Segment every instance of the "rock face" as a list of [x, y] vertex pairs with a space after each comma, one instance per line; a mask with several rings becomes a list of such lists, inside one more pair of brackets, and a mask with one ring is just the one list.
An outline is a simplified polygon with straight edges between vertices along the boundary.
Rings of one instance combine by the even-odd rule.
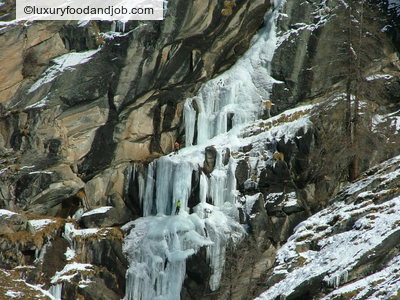
[[289, 299], [307, 298], [312, 299], [353, 299], [353, 297], [376, 298], [384, 294], [385, 299], [396, 299], [399, 295], [398, 279], [394, 279], [394, 270], [399, 267], [398, 237], [400, 233], [397, 225], [400, 194], [398, 175], [399, 156], [388, 161], [366, 172], [362, 179], [348, 186], [332, 199], [330, 206], [298, 225], [286, 244], [277, 252], [277, 258], [274, 268], [270, 270], [267, 276], [265, 291], [258, 299], [278, 299], [282, 297]]
[[[397, 220], [399, 201], [398, 156], [383, 164], [379, 163], [400, 153], [399, 127], [400, 73], [397, 5], [385, 3], [365, 3], [361, 10], [358, 1], [344, 1], [287, 0], [277, 18], [277, 48], [272, 58], [270, 97], [274, 105], [263, 115], [267, 118], [245, 126], [234, 139], [196, 146], [202, 155], [189, 158], [191, 149], [182, 149], [179, 154], [163, 157], [172, 152], [175, 140], [182, 144], [185, 139], [185, 99], [195, 97], [202, 84], [228, 69], [244, 53], [272, 3], [278, 5], [279, 1], [177, 1], [169, 1], [164, 22], [129, 22], [125, 24], [106, 22], [12, 22], [12, 6], [0, 4], [0, 268], [0, 297], [28, 298], [48, 299], [47, 290], [61, 299], [123, 299], [129, 282], [128, 259], [138, 254], [123, 245], [124, 238], [136, 229], [134, 224], [124, 233], [118, 228], [132, 219], [145, 228], [147, 222], [137, 218], [157, 214], [172, 215], [178, 198], [183, 201], [180, 218], [193, 215], [187, 228], [174, 227], [173, 237], [197, 229], [207, 241], [196, 246], [196, 251], [187, 246], [181, 254], [188, 256], [180, 294], [181, 299], [277, 299], [350, 299], [354, 296], [376, 298], [386, 291], [387, 299], [399, 297], [397, 274], [399, 264]], [[349, 184], [349, 165], [354, 162], [355, 152], [360, 172], [365, 172], [359, 181]], [[240, 227], [229, 224], [221, 235], [213, 221], [222, 221], [227, 216], [240, 220]], [[240, 113], [230, 111], [224, 124], [229, 130]], [[176, 261], [164, 253], [160, 257], [165, 271]], [[151, 232], [155, 242], [165, 239], [165, 245], [177, 240]], [[240, 90], [241, 86], [222, 86], [222, 95]], [[194, 100], [195, 122], [198, 128], [201, 108]], [[160, 207], [160, 200], [175, 195], [166, 207]], [[348, 249], [353, 250], [351, 260], [342, 258]], [[363, 37], [360, 43], [349, 31]], [[164, 174], [166, 186], [159, 183]], [[26, 278], [27, 285], [20, 282], [18, 278]]]
[[[363, 76], [370, 72], [377, 73], [398, 72], [396, 55], [389, 35], [381, 30], [386, 24], [393, 21], [385, 20], [381, 24], [378, 15], [382, 14], [385, 8], [366, 4], [363, 8], [363, 20], [361, 32], [362, 37], [362, 43], [358, 44], [353, 37], [343, 33], [348, 27], [346, 21], [350, 11], [338, 1], [302, 1], [298, 2], [288, 1], [285, 6], [285, 15], [281, 15], [280, 27], [282, 34], [279, 47], [274, 56], [273, 67], [273, 77], [283, 82], [274, 86], [273, 101], [273, 110], [285, 108], [294, 103], [308, 99], [314, 99], [338, 89], [344, 90], [347, 76], [352, 72], [349, 68], [348, 51], [343, 46], [348, 41], [352, 42], [356, 51], [360, 49], [369, 49], [365, 52], [362, 50], [358, 52], [363, 67]], [[391, 96], [369, 93], [370, 100], [381, 102], [377, 98], [390, 102]], [[393, 77], [388, 86], [397, 82], [397, 78]], [[360, 15], [353, 12], [355, 20], [360, 20]], [[359, 28], [354, 28], [353, 34], [360, 33]], [[368, 98], [368, 92], [363, 96]]]
[[109, 227], [113, 226], [122, 225], [128, 222], [132, 217], [128, 210], [124, 207], [119, 207], [107, 206], [103, 207], [89, 211], [82, 215], [78, 222], [85, 228], [96, 227]]
[[217, 155], [217, 151], [214, 146], [209, 146], [205, 148], [205, 157], [203, 165], [203, 171], [207, 174], [211, 174], [214, 169], [216, 163]]
[[[261, 0], [249, 3], [237, 3], [229, 16], [221, 14], [223, 5], [214, 0], [194, 5], [184, 1], [170, 2], [164, 22], [128, 23], [125, 28], [126, 32], [110, 32], [111, 23], [91, 22], [84, 25], [70, 23], [66, 24], [47, 22], [35, 23], [24, 26], [4, 24], [0, 33], [2, 76], [0, 91], [1, 112], [0, 125], [0, 149], [6, 156], [3, 166], [33, 166], [29, 171], [46, 170], [51, 167], [70, 166], [75, 178], [49, 179], [49, 183], [59, 181], [61, 194], [49, 196], [58, 203], [92, 180], [108, 180], [110, 174], [124, 169], [129, 161], [148, 160], [170, 152], [180, 133], [183, 100], [193, 94], [203, 82], [229, 67], [247, 48], [252, 36], [261, 24], [270, 2]], [[1, 188], [9, 200], [3, 206], [13, 208], [8, 203], [14, 203], [16, 208], [27, 208], [25, 199], [8, 190], [5, 183]], [[122, 195], [121, 185], [117, 184], [98, 197], [105, 198], [115, 193]], [[21, 171], [20, 175], [14, 174], [12, 182], [25, 175], [26, 171]], [[40, 213], [58, 215], [55, 210]], [[30, 196], [36, 196], [35, 191], [30, 191]], [[92, 195], [88, 195], [88, 202], [92, 200]], [[94, 206], [100, 203], [89, 203]]]
[[0, 232], [2, 235], [5, 234], [10, 234], [15, 233], [19, 231], [29, 231], [28, 219], [23, 216], [19, 214], [17, 214], [7, 210], [0, 210], [1, 219], [0, 222]]

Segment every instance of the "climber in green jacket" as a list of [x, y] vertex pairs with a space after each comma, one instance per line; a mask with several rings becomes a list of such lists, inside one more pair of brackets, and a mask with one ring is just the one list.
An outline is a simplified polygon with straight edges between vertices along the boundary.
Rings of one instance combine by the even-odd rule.
[[180, 210], [181, 205], [181, 201], [179, 199], [176, 204], [176, 208], [175, 215], [178, 215]]

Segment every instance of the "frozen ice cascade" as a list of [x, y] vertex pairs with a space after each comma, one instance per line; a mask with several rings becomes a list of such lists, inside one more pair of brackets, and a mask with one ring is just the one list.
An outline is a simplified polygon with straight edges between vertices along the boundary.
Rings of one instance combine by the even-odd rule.
[[[252, 42], [251, 48], [228, 70], [220, 75], [204, 84], [196, 96], [187, 100], [185, 104], [184, 111], [186, 134], [185, 146], [207, 143], [209, 139], [227, 131], [231, 128], [237, 125], [252, 121], [260, 117], [260, 113], [263, 109], [262, 105], [263, 101], [269, 100], [269, 93], [273, 84], [277, 81], [270, 76], [270, 66], [277, 42], [275, 20], [278, 15], [278, 8], [266, 15], [265, 25], [255, 37]], [[275, 1], [275, 7], [280, 7], [282, 1]]]
[[[212, 291], [218, 290], [225, 260], [225, 245], [230, 241], [235, 243], [244, 236], [245, 231], [238, 221], [237, 197], [235, 173], [236, 163], [232, 156], [227, 162], [223, 153], [227, 147], [233, 150], [239, 147], [236, 136], [240, 133], [239, 126], [256, 120], [262, 110], [262, 102], [269, 99], [269, 92], [275, 80], [270, 76], [270, 65], [277, 41], [275, 30], [275, 22], [279, 14], [279, 8], [283, 1], [274, 0], [275, 9], [266, 15], [265, 25], [254, 38], [250, 48], [231, 69], [204, 84], [196, 96], [187, 100], [184, 110], [186, 133], [186, 147], [177, 154], [171, 154], [160, 158], [149, 164], [145, 171], [140, 172], [134, 164], [129, 171], [128, 184], [135, 184], [143, 217], [126, 224], [123, 228], [127, 233], [124, 244], [124, 250], [130, 264], [126, 276], [126, 291], [125, 300], [142, 300], [153, 299], [174, 300], [179, 299], [186, 271], [186, 259], [196, 253], [201, 247], [205, 247], [211, 271], [209, 286]], [[204, 147], [213, 144], [217, 151], [216, 163], [213, 172], [207, 176], [201, 170], [204, 158]], [[182, 203], [179, 214], [175, 215], [175, 211], [178, 200]], [[197, 180], [199, 188], [194, 192], [193, 182]], [[189, 204], [197, 196], [196, 206]]]

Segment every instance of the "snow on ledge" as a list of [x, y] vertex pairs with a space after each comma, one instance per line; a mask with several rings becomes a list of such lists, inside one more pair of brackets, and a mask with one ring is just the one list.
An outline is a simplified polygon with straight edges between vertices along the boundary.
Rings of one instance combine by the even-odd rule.
[[5, 293], [5, 297], [6, 296], [10, 298], [21, 298], [24, 294], [22, 292], [18, 292], [9, 290]]
[[103, 206], [105, 207], [100, 207], [89, 211], [84, 213], [82, 216], [83, 217], [84, 217], [96, 214], [103, 214], [107, 212], [108, 211], [114, 207], [110, 206]]
[[72, 67], [88, 62], [96, 53], [100, 51], [100, 47], [99, 49], [91, 50], [83, 52], [74, 52], [65, 54], [53, 60], [54, 64], [47, 69], [44, 73], [42, 77], [35, 82], [28, 91], [29, 94], [33, 92], [43, 85], [52, 81], [61, 73], [68, 70], [70, 71], [75, 69]]
[[78, 271], [92, 271], [94, 267], [90, 264], [75, 263], [71, 263], [66, 265], [65, 265], [63, 269], [55, 274], [52, 279], [51, 282], [53, 284], [59, 283], [61, 281], [69, 281], [78, 274]]
[[389, 79], [393, 78], [393, 76], [389, 74], [376, 74], [366, 77], [367, 82], [368, 81], [371, 81], [381, 79], [389, 80]]
[[101, 229], [99, 228], [80, 229], [76, 229], [72, 223], [65, 223], [65, 229], [63, 235], [64, 238], [72, 244], [75, 237], [81, 236], [81, 237], [98, 234]]
[[29, 222], [36, 231], [40, 230], [47, 226], [48, 224], [55, 223], [55, 221], [51, 219], [40, 219], [36, 220], [30, 220]]
[[16, 215], [18, 214], [11, 211], [4, 209], [0, 209], [0, 216], [7, 216], [7, 217], [12, 215]]

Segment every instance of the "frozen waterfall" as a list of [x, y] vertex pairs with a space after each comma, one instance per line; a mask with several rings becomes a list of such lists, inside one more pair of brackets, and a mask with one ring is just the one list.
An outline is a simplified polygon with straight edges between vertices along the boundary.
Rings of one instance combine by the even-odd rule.
[[[184, 109], [184, 116], [186, 132], [186, 146], [197, 144], [204, 144], [211, 138], [225, 132], [238, 125], [252, 121], [260, 117], [263, 107], [263, 102], [268, 100], [273, 83], [278, 82], [270, 76], [270, 66], [277, 42], [275, 20], [278, 15], [278, 9], [267, 14], [266, 19], [266, 25], [255, 37], [252, 42], [251, 48], [227, 71], [203, 85], [196, 96], [187, 100]], [[281, 1], [276, 1], [275, 5], [279, 7]], [[197, 132], [197, 137], [195, 140], [195, 132]]]
[[[130, 300], [137, 299], [178, 299], [185, 275], [185, 262], [188, 257], [194, 254], [202, 247], [207, 246], [207, 254], [212, 272], [210, 280], [210, 289], [217, 290], [223, 269], [225, 246], [229, 239], [236, 241], [243, 237], [244, 231], [238, 221], [238, 212], [235, 206], [235, 190], [236, 181], [234, 175], [236, 163], [232, 158], [226, 166], [218, 158], [214, 170], [208, 177], [203, 173], [199, 173], [199, 203], [193, 208], [193, 213], [189, 214], [188, 200], [191, 194], [193, 172], [198, 171], [204, 154], [194, 146], [177, 155], [165, 156], [148, 165], [145, 185], [139, 185], [139, 195], [142, 195], [143, 217], [125, 225], [123, 229], [131, 232], [125, 238], [124, 251], [128, 257], [130, 264], [127, 274], [127, 284], [126, 299]], [[182, 206], [179, 214], [175, 216], [176, 203], [180, 199]]]
[[[275, 80], [270, 76], [270, 65], [276, 45], [275, 22], [278, 15], [278, 8], [266, 15], [266, 25], [255, 37], [250, 48], [244, 55], [231, 69], [203, 85], [196, 97], [187, 100], [184, 109], [184, 117], [186, 129], [186, 147], [177, 153], [162, 157], [149, 164], [144, 172], [128, 178], [136, 181], [143, 217], [126, 224], [123, 228], [127, 233], [123, 249], [130, 263], [127, 273], [127, 283], [125, 300], [142, 300], [159, 299], [174, 300], [179, 299], [186, 272], [186, 259], [198, 252], [201, 247], [205, 247], [211, 271], [209, 285], [211, 292], [218, 289], [225, 262], [225, 248], [228, 241], [237, 242], [246, 234], [239, 222], [238, 210], [236, 206], [237, 197], [235, 171], [237, 162], [231, 157], [227, 160], [222, 157], [227, 148], [233, 149], [239, 146], [232, 144], [235, 139], [234, 132], [228, 137], [225, 133], [238, 125], [256, 120], [262, 111], [263, 101], [269, 100], [269, 92]], [[214, 145], [217, 154], [213, 171], [206, 175], [202, 170], [205, 155], [204, 148], [208, 145]], [[179, 199], [182, 205], [179, 214], [175, 215], [176, 204]]]

